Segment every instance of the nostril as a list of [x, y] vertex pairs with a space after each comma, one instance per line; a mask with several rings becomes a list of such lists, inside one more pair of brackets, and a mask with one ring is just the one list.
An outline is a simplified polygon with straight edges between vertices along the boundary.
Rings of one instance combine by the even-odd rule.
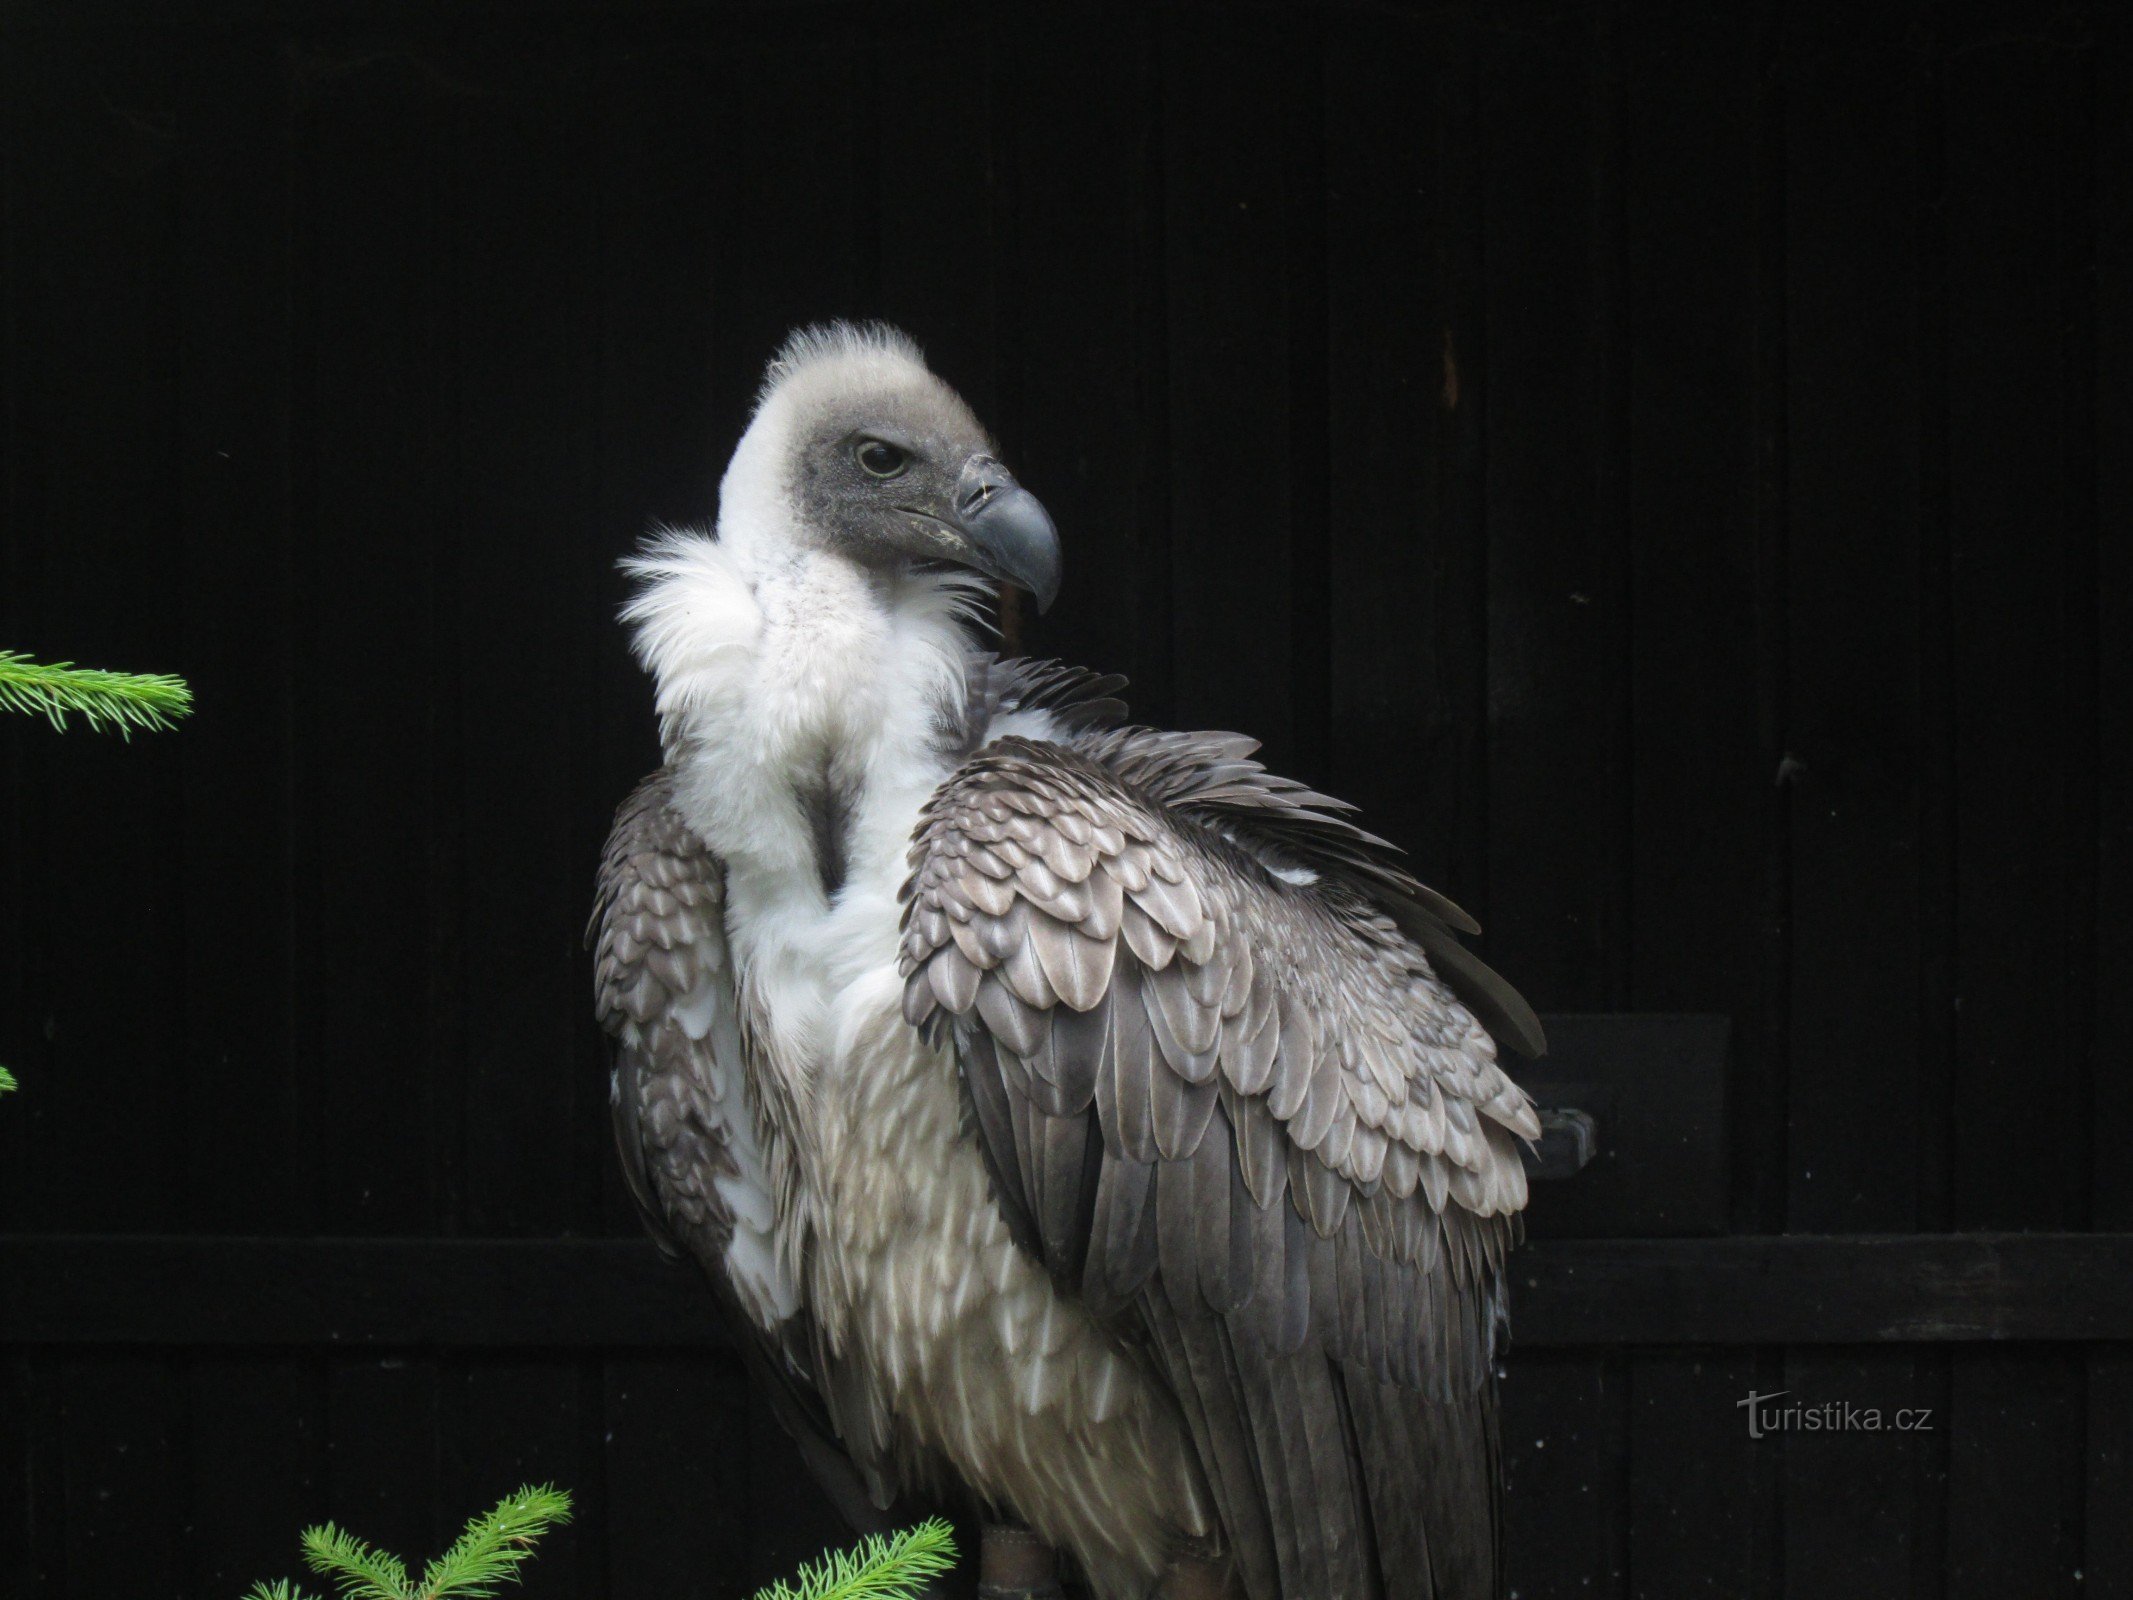
[[992, 456], [973, 456], [963, 467], [958, 483], [957, 505], [959, 510], [967, 514], [983, 508], [1001, 492], [1016, 486], [1013, 475]]

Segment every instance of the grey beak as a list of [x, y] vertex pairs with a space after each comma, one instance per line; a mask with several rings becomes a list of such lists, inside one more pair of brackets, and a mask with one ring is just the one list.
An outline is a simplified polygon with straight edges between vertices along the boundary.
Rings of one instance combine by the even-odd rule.
[[956, 491], [956, 517], [973, 550], [972, 565], [989, 576], [1015, 584], [1032, 594], [1041, 614], [1055, 600], [1061, 579], [1061, 556], [1056, 528], [1041, 502], [992, 456], [973, 456], [961, 472]]

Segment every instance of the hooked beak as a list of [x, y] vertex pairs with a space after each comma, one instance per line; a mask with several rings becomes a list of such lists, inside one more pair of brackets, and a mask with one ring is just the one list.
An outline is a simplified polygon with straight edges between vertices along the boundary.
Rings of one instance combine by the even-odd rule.
[[953, 522], [969, 545], [968, 564], [988, 576], [1017, 585], [1032, 594], [1040, 613], [1047, 610], [1057, 595], [1061, 577], [1061, 556], [1056, 528], [1041, 502], [1018, 482], [1005, 466], [988, 455], [972, 457], [960, 474], [956, 490]]

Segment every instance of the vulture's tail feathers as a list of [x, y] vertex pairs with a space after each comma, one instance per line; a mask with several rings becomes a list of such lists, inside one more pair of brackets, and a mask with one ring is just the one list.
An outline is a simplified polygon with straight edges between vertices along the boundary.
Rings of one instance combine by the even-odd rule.
[[1369, 1493], [1371, 1533], [1385, 1600], [1498, 1600], [1505, 1593], [1501, 1554], [1501, 1480], [1497, 1390], [1492, 1380], [1460, 1398], [1437, 1399], [1377, 1378], [1365, 1363], [1343, 1362], [1338, 1377]]

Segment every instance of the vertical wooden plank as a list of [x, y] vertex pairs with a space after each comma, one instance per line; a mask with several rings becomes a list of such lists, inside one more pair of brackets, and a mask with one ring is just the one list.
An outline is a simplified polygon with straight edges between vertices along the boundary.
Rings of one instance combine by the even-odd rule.
[[180, 1508], [187, 1552], [185, 1593], [216, 1597], [242, 1595], [259, 1579], [292, 1574], [298, 1570], [300, 1531], [326, 1518], [324, 1388], [310, 1362], [203, 1354], [187, 1361], [183, 1379], [187, 1421], [185, 1440], [190, 1461], [189, 1494]]
[[[576, 587], [594, 623], [592, 759], [571, 859], [579, 904], [589, 904], [593, 868], [616, 806], [660, 760], [648, 681], [634, 661], [618, 613], [628, 588], [615, 563], [657, 525], [709, 526], [715, 517], [718, 441], [710, 417], [715, 210], [705, 197], [717, 193], [712, 83], [706, 53], [683, 39], [635, 34], [608, 45], [601, 62], [599, 211], [601, 376], [598, 537], [584, 548], [592, 564]], [[609, 1069], [607, 1045], [593, 1022], [584, 956], [577, 955], [571, 987], [581, 1072], [604, 1093]], [[639, 1232], [639, 1220], [620, 1177], [603, 1117], [597, 1117], [604, 1214], [610, 1231]]]
[[862, 45], [818, 28], [718, 52], [716, 82], [722, 187], [708, 200], [721, 220], [717, 240], [713, 381], [713, 474], [720, 472], [744, 425], [765, 364], [792, 328], [837, 317], [863, 317], [871, 312], [877, 243], [876, 177], [868, 149], [870, 62]]
[[1736, 1206], [1748, 1223], [1766, 1225], [1782, 1156], [1783, 1070], [1769, 1016], [1772, 942], [1781, 926], [1769, 877], [1777, 839], [1772, 670], [1782, 619], [1764, 556], [1777, 534], [1762, 514], [1760, 297], [1760, 44], [1752, 14], [1642, 8], [1624, 22], [1627, 143], [1626, 241], [1630, 319], [1633, 736], [1632, 1001], [1639, 1009], [1724, 1010], [1737, 1019], [1730, 1104], [1735, 1108]]
[[2068, 435], [2087, 436], [2091, 396], [2080, 392], [2088, 361], [2067, 340], [2088, 264], [2072, 254], [2086, 194], [2084, 74], [2071, 46], [2043, 32], [2010, 32], [2019, 10], [1986, 5], [1954, 13], [1946, 72], [1950, 514], [1954, 546], [1958, 1008], [1951, 1165], [1953, 1221], [1959, 1227], [2058, 1227], [2075, 1221], [2084, 1198], [2085, 1141], [2069, 1009], [2070, 907], [2078, 898], [2067, 849], [2092, 790], [2093, 753], [2069, 706], [2093, 671], [2093, 604], [2074, 574], [2087, 570], [2090, 532], [2068, 457]]
[[1236, 728], [1261, 739], [1275, 769], [1292, 766], [1298, 740], [1291, 586], [1292, 526], [1297, 516], [1291, 404], [1292, 292], [1290, 208], [1317, 204], [1317, 195], [1292, 192], [1292, 174], [1279, 163], [1234, 160], [1238, 149], [1286, 148], [1315, 93], [1318, 45], [1306, 30], [1262, 17], [1180, 13], [1165, 18], [1162, 46], [1166, 317], [1168, 335], [1175, 713], [1182, 726]]
[[[1946, 45], [1948, 452], [1954, 655], [1956, 1026], [1949, 1166], [1951, 1219], [1956, 1226], [2047, 1227], [2078, 1223], [2087, 1208], [2087, 981], [2078, 968], [2095, 934], [2086, 842], [2094, 837], [2096, 620], [2093, 514], [2095, 381], [2090, 239], [2092, 76], [2074, 37], [2048, 28], [2010, 33], [2016, 12], [1983, 4], [1951, 12]], [[2079, 1373], [2060, 1352], [1962, 1352], [1954, 1359], [1948, 1531], [1949, 1596], [2075, 1593], [2085, 1495]], [[2020, 1114], [2008, 1114], [2009, 1084], [2018, 1084]]]
[[[1735, 1214], [1750, 1227], [1773, 1217], [1782, 1156], [1783, 1073], [1772, 1009], [1781, 910], [1773, 726], [1783, 619], [1773, 568], [1782, 541], [1772, 496], [1770, 140], [1763, 31], [1754, 12], [1660, 6], [1622, 14], [1625, 290], [1628, 297], [1631, 749], [1631, 1001], [1639, 1008], [1726, 1011], [1736, 1019], [1732, 1085]], [[1628, 1541], [1632, 1592], [1771, 1594], [1777, 1583], [1776, 1459], [1748, 1436], [1738, 1400], [1777, 1387], [1775, 1365], [1734, 1350], [1707, 1356], [1669, 1353], [1633, 1360]]]
[[2133, 1126], [2133, 1076], [2117, 1066], [2133, 1056], [2133, 989], [2114, 976], [2133, 970], [2133, 553], [2122, 531], [2133, 524], [2133, 25], [2120, 8], [2104, 8], [2090, 75], [2097, 99], [2094, 113], [2096, 298], [2094, 597], [2098, 643], [2097, 720], [2092, 734], [2098, 767], [2093, 984], [2095, 1015], [2090, 1050], [2094, 1096], [2091, 1225], [2101, 1228], [2133, 1228], [2133, 1169], [2114, 1130]]
[[[1936, 27], [1920, 40], [1918, 176], [1914, 205], [1919, 221], [1916, 330], [1919, 373], [1920, 720], [1920, 903], [1921, 979], [1918, 1011], [1920, 1100], [1916, 1109], [1919, 1224], [1933, 1229], [1951, 1226], [1950, 1169], [1959, 988], [1956, 918], [1957, 671], [1952, 539], [1949, 381], [1949, 262], [1951, 244], [1946, 192], [1948, 90], [1944, 40]], [[1945, 1381], [1945, 1364], [1934, 1369]]]
[[[1786, 1221], [1804, 1231], [1903, 1230], [1919, 1221], [1920, 980], [1921, 582], [1917, 350], [1919, 73], [1909, 8], [1789, 7], [1780, 63], [1785, 110], [1787, 604], [1790, 638], [1785, 736], [1791, 901]], [[1785, 1592], [1813, 1597], [1840, 1585], [1867, 1593], [1907, 1593], [1913, 1577], [1923, 1435], [1893, 1432], [1804, 1434], [1783, 1445]], [[1840, 1400], [1893, 1414], [1920, 1406], [1915, 1363], [1898, 1352], [1858, 1356], [1800, 1352], [1786, 1363], [1786, 1388], [1809, 1404]]]
[[[183, 798], [186, 1026], [184, 1079], [192, 1113], [184, 1216], [200, 1231], [299, 1232], [313, 1225], [313, 1193], [298, 1118], [300, 1066], [291, 1047], [294, 983], [289, 839], [291, 582], [286, 470], [288, 437], [288, 85], [283, 54], [264, 34], [241, 32], [204, 41], [187, 58], [178, 110], [179, 386], [175, 419], [185, 554], [184, 656], [200, 709], [183, 731]], [[293, 1570], [299, 1529], [322, 1515], [323, 1393], [307, 1360], [203, 1357], [186, 1362], [188, 1585], [199, 1594], [237, 1594], [258, 1578]]]
[[1620, 1492], [1626, 1448], [1626, 1392], [1614, 1363], [1596, 1353], [1513, 1352], [1501, 1387], [1504, 1466], [1504, 1548], [1508, 1591], [1524, 1600], [1600, 1600], [1624, 1594], [1627, 1576], [1620, 1536]]
[[1062, 594], [1050, 616], [1023, 624], [1040, 652], [1127, 675], [1136, 716], [1160, 724], [1171, 715], [1166, 375], [1161, 232], [1162, 186], [1155, 126], [1157, 84], [1149, 35], [1143, 26], [1091, 29], [1076, 19], [1028, 9], [1008, 24], [999, 75], [1016, 88], [998, 96], [999, 162], [1011, 166], [1009, 236], [998, 309], [999, 430], [1018, 472], [1045, 501], [1060, 527], [1064, 556]]
[[442, 1548], [456, 1528], [440, 1482], [440, 1380], [437, 1360], [390, 1352], [332, 1359], [326, 1369], [327, 1452], [325, 1482], [326, 1512], [336, 1523], [395, 1553], [433, 1553]]
[[[1282, 145], [1281, 177], [1287, 198], [1283, 221], [1288, 337], [1289, 552], [1286, 567], [1271, 574], [1289, 593], [1290, 684], [1294, 743], [1289, 767], [1301, 781], [1324, 787], [1335, 783], [1333, 756], [1340, 733], [1337, 720], [1335, 640], [1343, 634], [1336, 624], [1331, 519], [1334, 423], [1330, 340], [1332, 320], [1328, 286], [1331, 222], [1327, 177], [1331, 106], [1342, 94], [1325, 24], [1305, 14], [1293, 20], [1285, 49], [1292, 61], [1292, 88], [1281, 109], [1291, 123]], [[1462, 180], [1472, 178], [1471, 159], [1447, 163]], [[1456, 196], [1445, 205], [1446, 215], [1463, 216], [1466, 209]]]
[[[714, 273], [715, 254], [728, 229], [724, 211], [734, 152], [717, 108], [716, 51], [696, 36], [640, 29], [611, 41], [602, 56], [598, 111], [603, 160], [596, 183], [603, 286], [598, 319], [606, 358], [601, 398], [603, 527], [617, 556], [657, 523], [707, 524], [715, 514], [717, 481], [732, 441], [714, 427], [709, 398], [716, 307], [724, 297]], [[633, 762], [622, 770], [632, 781], [642, 774]]]
[[2083, 1591], [2090, 1595], [2133, 1595], [2133, 1357], [2121, 1348], [2094, 1348], [2087, 1358], [2087, 1469], [2082, 1566]]
[[183, 1564], [181, 1507], [184, 1497], [182, 1446], [174, 1441], [173, 1373], [162, 1357], [131, 1355], [65, 1358], [59, 1363], [60, 1410], [67, 1591], [74, 1594], [174, 1595], [181, 1592]]
[[437, 574], [452, 545], [436, 334], [441, 254], [439, 137], [422, 81], [405, 61], [386, 55], [299, 76], [297, 141], [305, 212], [299, 254], [295, 542], [298, 551], [297, 806], [299, 1051], [308, 1068], [319, 1218], [330, 1231], [385, 1234], [427, 1231], [437, 1218], [440, 1156], [455, 1149], [456, 1104], [446, 1073], [453, 1041], [438, 1038], [431, 1011], [454, 950], [436, 913], [457, 880], [436, 788], [438, 718], [448, 710], [456, 658], [446, 645]]
[[28, 1574], [27, 1593], [40, 1598], [67, 1594], [67, 1499], [65, 1491], [65, 1403], [59, 1358], [46, 1354], [23, 1360], [26, 1475], [29, 1491], [27, 1510], [27, 1543], [21, 1557]]
[[1652, 1598], [1695, 1595], [1748, 1597], [1775, 1594], [1774, 1554], [1766, 1534], [1763, 1485], [1769, 1441], [1750, 1439], [1739, 1401], [1766, 1386], [1759, 1381], [1764, 1368], [1753, 1352], [1730, 1351], [1644, 1355], [1630, 1359], [1628, 1567], [1631, 1595]]
[[1786, 737], [1792, 908], [1787, 1223], [1803, 1231], [1902, 1230], [1916, 1222], [1918, 1058], [1919, 573], [1916, 327], [1916, 76], [1909, 7], [1894, 5], [1864, 15], [1856, 5], [1790, 10], [1783, 68], [1786, 109], [1788, 611], [1792, 635]]
[[2085, 1414], [2080, 1356], [2060, 1349], [1962, 1349], [1954, 1355], [1950, 1412], [1946, 1593], [1949, 1600], [1985, 1600], [2017, 1593], [2038, 1598], [2092, 1593], [2082, 1576], [2082, 1525], [2086, 1499]]
[[993, 144], [997, 76], [994, 15], [984, 11], [940, 10], [882, 30], [872, 53], [869, 104], [877, 110], [870, 127], [861, 130], [861, 143], [872, 155], [880, 315], [919, 339], [931, 364], [997, 433], [999, 427], [995, 348], [996, 300], [1004, 192]]
[[1913, 1567], [1912, 1594], [1939, 1598], [1945, 1594], [1949, 1546], [1950, 1466], [1953, 1454], [1952, 1396], [1954, 1391], [1951, 1350], [1945, 1347], [1920, 1351], [1914, 1363], [1915, 1378], [1914, 1391], [1921, 1404], [1931, 1408], [1931, 1427], [1916, 1444], [1919, 1471], [1914, 1483], [1913, 1541], [1916, 1551]]
[[187, 1218], [203, 1231], [300, 1232], [312, 1224], [307, 1164], [296, 1126], [289, 848], [291, 582], [286, 470], [288, 438], [288, 85], [281, 51], [262, 35], [242, 34], [200, 45], [187, 59], [178, 114], [178, 397], [174, 410], [184, 557], [183, 654], [198, 706], [181, 739], [184, 863], [186, 1038], [183, 1070], [196, 1133], [187, 1142]]
[[[591, 1225], [598, 1215], [598, 1148], [607, 1096], [598, 1075], [582, 1071], [584, 862], [573, 858], [575, 804], [593, 760], [578, 689], [594, 671], [596, 616], [576, 599], [595, 569], [584, 533], [597, 519], [599, 331], [585, 311], [599, 298], [594, 101], [598, 58], [579, 29], [566, 28], [530, 41], [483, 42], [456, 56], [455, 73], [490, 90], [455, 102], [451, 230], [456, 554], [451, 582], [458, 707], [444, 722], [456, 752], [462, 882], [459, 1020], [466, 1072], [464, 1225], [480, 1234], [548, 1234]], [[577, 1505], [572, 1524], [547, 1536], [525, 1586], [530, 1597], [596, 1593], [605, 1534], [597, 1439], [599, 1398], [578, 1362], [475, 1360], [459, 1382], [446, 1458], [447, 1522], [484, 1508], [524, 1482], [565, 1486]]]
[[490, 90], [454, 101], [451, 304], [456, 452], [452, 473], [451, 706], [436, 730], [456, 769], [462, 931], [456, 965], [466, 1087], [464, 1225], [481, 1234], [550, 1233], [590, 1222], [597, 1205], [596, 1131], [607, 1099], [597, 1078], [580, 1070], [585, 862], [574, 857], [574, 805], [589, 759], [589, 732], [577, 691], [594, 670], [596, 616], [577, 599], [599, 564], [584, 534], [596, 522], [598, 329], [586, 310], [597, 303], [596, 143], [590, 112], [595, 59], [567, 28], [550, 43], [471, 50], [456, 69]]
[[1917, 1535], [1922, 1485], [1946, 1419], [1934, 1413], [1938, 1393], [1921, 1380], [1914, 1358], [1900, 1351], [1795, 1351], [1784, 1364], [1784, 1397], [1772, 1406], [1835, 1407], [1839, 1416], [1872, 1414], [1877, 1425], [1787, 1434], [1775, 1449], [1783, 1458], [1784, 1528], [1784, 1593], [1803, 1598], [1828, 1594], [1834, 1589], [1865, 1595], [1909, 1595], [1920, 1566]]
[[[24, 226], [34, 146], [27, 123], [35, 114], [24, 80], [34, 70], [26, 50], [0, 52], [0, 636], [19, 641], [34, 637], [33, 545], [24, 533], [37, 497], [24, 469], [30, 381], [25, 323], [35, 257]], [[22, 717], [0, 718], [0, 1063], [18, 1076], [30, 1068], [44, 1008], [33, 1007], [29, 952], [35, 940], [33, 886], [40, 875], [30, 843], [38, 837], [43, 813], [41, 772], [32, 763], [32, 743], [49, 733]], [[14, 1225], [24, 1200], [32, 1111], [17, 1093], [0, 1106], [0, 1228]]]
[[611, 1600], [665, 1600], [714, 1571], [737, 1593], [755, 1580], [741, 1572], [754, 1537], [745, 1511], [751, 1481], [773, 1475], [770, 1465], [756, 1456], [745, 1433], [741, 1375], [723, 1360], [633, 1356], [608, 1360], [605, 1377], [605, 1475], [608, 1486], [606, 1591]]
[[[10, 469], [20, 581], [35, 593], [35, 629], [8, 644], [37, 656], [130, 670], [184, 670], [180, 620], [169, 600], [180, 569], [173, 446], [175, 229], [171, 58], [149, 29], [116, 48], [49, 33], [26, 50], [19, 117], [15, 337], [19, 421]], [[32, 859], [21, 868], [29, 1029], [10, 1032], [26, 1053], [6, 1063], [29, 1085], [15, 1224], [83, 1231], [166, 1227], [180, 1200], [186, 1106], [175, 1069], [184, 1016], [179, 898], [185, 848], [176, 833], [180, 734], [120, 738], [88, 733], [77, 719], [63, 736], [41, 728], [26, 746], [26, 778], [41, 794]]]
[[[319, 55], [296, 70], [293, 114], [295, 370], [291, 456], [297, 635], [292, 846], [296, 884], [297, 1049], [304, 1065], [306, 1144], [321, 1227], [337, 1234], [430, 1232], [458, 1181], [458, 1038], [452, 1019], [457, 840], [439, 806], [451, 797], [449, 749], [437, 741], [453, 664], [439, 579], [450, 572], [449, 444], [439, 340], [446, 146], [424, 78], [392, 54]], [[333, 1361], [325, 1377], [328, 1435], [326, 1502], [334, 1519], [392, 1550], [436, 1550], [443, 1529], [435, 1511], [435, 1359]]]
[[1485, 218], [1487, 633], [1487, 861], [1489, 959], [1544, 1008], [1593, 1011], [1621, 1004], [1626, 992], [1629, 838], [1628, 550], [1617, 435], [1622, 409], [1620, 119], [1610, 41], [1586, 9], [1510, 14], [1482, 36], [1480, 105]]
[[32, 1428], [32, 1364], [26, 1353], [10, 1350], [0, 1354], [0, 1584], [7, 1592], [29, 1596], [42, 1590], [33, 1552], [38, 1513], [35, 1437]]
[[1480, 224], [1471, 39], [1462, 31], [1356, 15], [1333, 28], [1326, 65], [1328, 465], [1331, 698], [1328, 784], [1363, 809], [1369, 826], [1412, 851], [1419, 875], [1484, 914], [1485, 648], [1481, 425], [1486, 399], [1480, 309]]

